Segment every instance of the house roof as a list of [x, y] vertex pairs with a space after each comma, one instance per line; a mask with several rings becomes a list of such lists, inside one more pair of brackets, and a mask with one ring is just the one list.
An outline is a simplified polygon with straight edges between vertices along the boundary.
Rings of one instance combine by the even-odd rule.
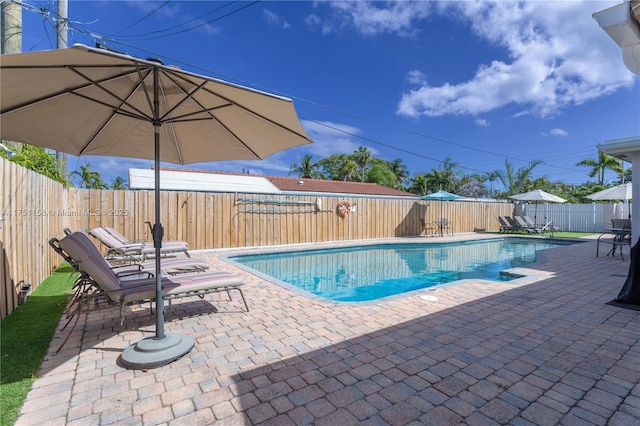
[[340, 181], [296, 178], [277, 176], [265, 176], [271, 183], [282, 191], [312, 192], [329, 193], [341, 193], [368, 195], [389, 196], [395, 196], [418, 197], [415, 194], [395, 189], [372, 183], [367, 183]]
[[[162, 167], [161, 172], [160, 187], [164, 190], [183, 190], [221, 192], [273, 193], [292, 192], [298, 192], [379, 196], [400, 197], [417, 197], [416, 194], [390, 188], [378, 184], [353, 182], [309, 179], [275, 176], [265, 176], [234, 173], [204, 171]], [[148, 169], [129, 169], [129, 185], [131, 189], [152, 189], [154, 184], [153, 171]]]

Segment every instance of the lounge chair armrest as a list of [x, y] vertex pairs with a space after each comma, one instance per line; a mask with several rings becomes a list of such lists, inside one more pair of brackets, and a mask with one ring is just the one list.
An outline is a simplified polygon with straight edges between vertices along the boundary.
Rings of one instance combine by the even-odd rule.
[[119, 279], [124, 281], [131, 280], [148, 279], [154, 277], [154, 273], [147, 271], [140, 270], [138, 271], [128, 271], [120, 273], [114, 272]]

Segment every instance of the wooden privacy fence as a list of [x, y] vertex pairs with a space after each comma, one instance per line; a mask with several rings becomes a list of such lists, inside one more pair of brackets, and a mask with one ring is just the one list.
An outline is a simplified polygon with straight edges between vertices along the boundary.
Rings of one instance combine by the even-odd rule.
[[[512, 215], [513, 205], [509, 203], [427, 201], [409, 197], [387, 198], [362, 196], [243, 194], [163, 191], [160, 197], [161, 221], [165, 229], [165, 239], [186, 240], [191, 250], [245, 247], [411, 236], [421, 234], [420, 218], [432, 223], [439, 218], [442, 212], [453, 224], [456, 234], [481, 230], [498, 231], [497, 215]], [[48, 178], [0, 158], [0, 174], [2, 178], [0, 217], [4, 218], [0, 232], [0, 314], [3, 319], [18, 305], [20, 283], [27, 282], [36, 287], [61, 262], [61, 258], [49, 247], [48, 240], [53, 237], [62, 238], [64, 228], [75, 230], [105, 225], [112, 226], [131, 239], [151, 239], [151, 232], [146, 222], [154, 222], [154, 191], [138, 190], [93, 190], [66, 188]], [[353, 211], [344, 217], [337, 214], [337, 204], [344, 199], [352, 204]]]

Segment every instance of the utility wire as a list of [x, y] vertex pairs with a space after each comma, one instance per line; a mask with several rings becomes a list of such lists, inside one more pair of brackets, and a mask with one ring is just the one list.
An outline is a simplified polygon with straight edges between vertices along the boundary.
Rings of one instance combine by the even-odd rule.
[[120, 37], [127, 37], [125, 38], [134, 37], [146, 37], [150, 35], [156, 34], [172, 30], [181, 27], [190, 23], [198, 20], [206, 16], [216, 12], [225, 8], [240, 0], [234, 0], [223, 5], [217, 8], [195, 17], [189, 20], [165, 29], [152, 31], [143, 34], [133, 35], [120, 35]]
[[127, 27], [119, 31], [119, 32], [115, 34], [118, 35], [130, 29], [136, 25], [140, 23], [154, 14], [171, 2], [171, 0], [166, 0], [166, 1], [150, 12]]
[[[307, 99], [291, 95], [268, 88], [253, 85], [247, 82], [172, 58], [115, 40], [106, 35], [100, 36], [78, 26], [80, 22], [72, 26], [80, 33], [91, 37], [109, 41], [113, 43], [139, 50], [152, 55], [162, 57], [170, 61], [203, 71], [211, 75], [218, 75], [225, 79], [235, 81], [244, 85], [288, 97], [292, 99], [360, 120], [423, 138], [482, 153], [495, 156], [501, 159], [507, 159], [527, 163], [532, 163], [528, 160], [497, 153], [472, 146], [411, 130], [395, 125], [366, 117]], [[306, 120], [342, 133], [394, 150], [440, 163], [444, 161], [401, 148], [352, 133], [306, 117]], [[145, 40], [167, 37], [187, 32], [220, 20], [239, 12], [260, 2], [262, 0], [256, 0], [242, 7], [193, 27], [155, 37], [146, 38]], [[237, 1], [236, 0], [176, 26], [164, 30], [160, 30], [137, 36], [119, 36], [122, 37], [144, 37], [148, 35], [173, 29], [220, 10]], [[56, 20], [50, 16], [51, 11], [44, 8], [39, 8], [29, 5], [30, 12], [36, 10], [48, 19]], [[118, 34], [132, 27], [153, 14], [172, 0], [168, 0], [153, 11], [118, 33]], [[577, 173], [577, 169], [544, 163], [545, 166], [569, 171]], [[486, 171], [464, 166], [459, 167], [465, 169], [485, 174]]]
[[176, 35], [191, 31], [228, 17], [235, 14], [256, 4], [262, 0], [256, 0], [252, 2], [245, 5], [226, 14], [204, 22], [194, 26], [170, 33], [160, 35], [152, 37], [142, 36], [126, 36], [129, 37], [135, 37], [141, 40], [152, 40]]

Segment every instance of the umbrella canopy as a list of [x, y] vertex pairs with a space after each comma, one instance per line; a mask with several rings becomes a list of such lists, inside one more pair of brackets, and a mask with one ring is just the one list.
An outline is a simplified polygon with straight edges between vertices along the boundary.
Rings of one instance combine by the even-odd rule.
[[182, 164], [224, 160], [261, 159], [281, 150], [312, 142], [303, 129], [291, 100], [163, 65], [158, 60], [146, 60], [76, 44], [73, 48], [8, 55], [3, 55], [0, 64], [0, 128], [2, 139], [13, 140], [58, 150], [74, 155], [103, 155], [150, 159], [155, 160], [155, 224], [153, 228], [153, 238], [156, 252], [156, 334], [154, 338], [144, 339], [123, 352], [122, 363], [133, 368], [152, 368], [166, 364], [189, 352], [195, 343], [191, 337], [164, 333], [164, 309], [160, 259], [163, 231], [160, 221], [159, 192], [160, 161]]
[[160, 161], [182, 164], [224, 160], [261, 159], [286, 148], [312, 142], [301, 126], [291, 100], [187, 72], [149, 60], [144, 60], [76, 44], [72, 48], [2, 56], [1, 67], [2, 74], [1, 89], [2, 138], [42, 146], [75, 155], [103, 155], [150, 159], [155, 160], [154, 133], [158, 130], [160, 139]]
[[546, 202], [563, 203], [567, 201], [567, 200], [539, 189], [520, 194], [509, 196], [509, 198], [521, 201], [535, 201]]
[[466, 198], [452, 193], [442, 190], [437, 191], [437, 192], [425, 195], [420, 198], [423, 199], [429, 200], [431, 199], [444, 201], [442, 200], [450, 200], [448, 201], [455, 200]]
[[597, 192], [593, 194], [587, 195], [587, 198], [597, 201], [598, 200], [623, 200], [627, 201], [632, 199], [632, 182], [627, 183], [608, 188], [604, 190]]
[[524, 193], [511, 196], [508, 197], [515, 200], [524, 201], [532, 201], [536, 203], [534, 214], [534, 221], [537, 221], [537, 202], [546, 202], [563, 203], [567, 201], [567, 200], [539, 189], [531, 191]]

